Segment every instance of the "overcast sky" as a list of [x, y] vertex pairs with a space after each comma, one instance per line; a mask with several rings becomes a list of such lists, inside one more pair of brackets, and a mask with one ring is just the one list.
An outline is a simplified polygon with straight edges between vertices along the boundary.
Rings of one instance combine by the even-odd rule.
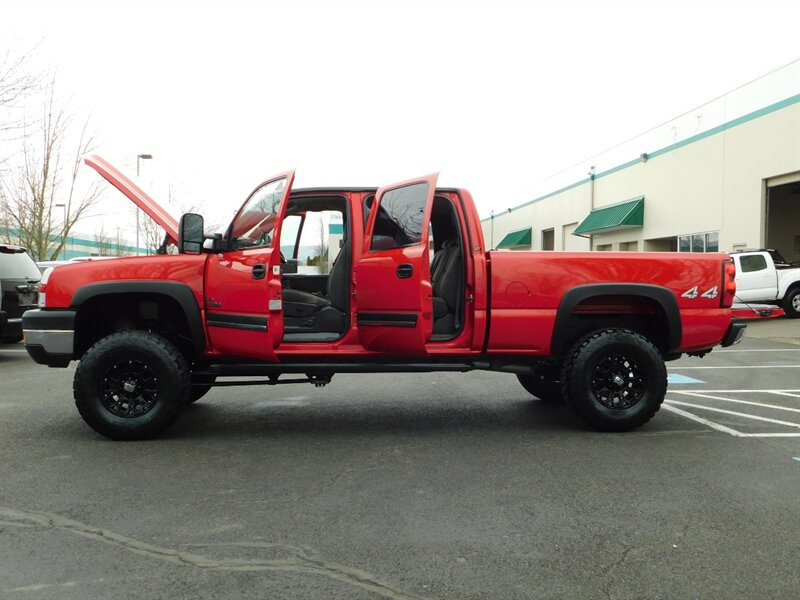
[[[226, 222], [249, 191], [265, 177], [288, 168], [297, 168], [296, 186], [384, 184], [439, 170], [441, 184], [470, 188], [483, 215], [528, 201], [534, 185], [550, 175], [800, 57], [800, 1], [767, 2], [601, 2], [248, 2], [216, 1], [57, 2], [0, 0], [0, 51], [36, 47], [35, 66], [55, 70], [61, 90], [71, 95], [74, 106], [91, 112], [103, 156], [133, 174], [136, 154], [151, 153], [155, 158], [142, 164], [142, 177], [163, 197], [168, 181], [178, 186], [186, 203], [202, 204], [209, 221]], [[120, 210], [128, 210], [120, 198], [113, 197]]]

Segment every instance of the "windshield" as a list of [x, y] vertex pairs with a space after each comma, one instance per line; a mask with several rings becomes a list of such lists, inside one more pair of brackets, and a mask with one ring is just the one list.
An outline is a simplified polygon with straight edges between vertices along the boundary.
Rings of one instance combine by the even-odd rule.
[[269, 246], [271, 242], [271, 234], [274, 228], [280, 203], [285, 193], [287, 182], [286, 176], [267, 183], [255, 191], [235, 218], [231, 226], [232, 249]]

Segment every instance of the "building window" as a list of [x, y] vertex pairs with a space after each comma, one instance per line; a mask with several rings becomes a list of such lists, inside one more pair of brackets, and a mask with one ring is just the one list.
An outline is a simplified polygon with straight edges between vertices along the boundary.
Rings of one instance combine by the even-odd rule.
[[677, 237], [677, 246], [679, 252], [719, 252], [719, 232], [708, 232], [688, 235], [682, 235]]
[[620, 251], [638, 251], [638, 241], [631, 241], [629, 242], [624, 242], [620, 243]]
[[596, 248], [597, 251], [611, 251], [612, 247], [611, 244], [599, 244]]

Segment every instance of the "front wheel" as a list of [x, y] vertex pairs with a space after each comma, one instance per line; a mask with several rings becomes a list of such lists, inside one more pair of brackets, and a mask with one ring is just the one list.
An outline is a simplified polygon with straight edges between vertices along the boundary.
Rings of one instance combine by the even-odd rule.
[[596, 429], [604, 431], [626, 431], [634, 429], [649, 421], [659, 409], [665, 397], [667, 386], [667, 376], [664, 361], [653, 344], [640, 334], [624, 329], [609, 329], [591, 333], [580, 340], [573, 346], [562, 369], [562, 388], [566, 401], [581, 419]]
[[786, 315], [790, 318], [796, 318], [800, 317], [800, 287], [795, 287], [787, 292], [782, 303], [782, 307]]
[[138, 440], [155, 436], [175, 421], [189, 397], [190, 385], [189, 366], [179, 350], [167, 339], [150, 332], [131, 330], [114, 333], [96, 342], [84, 355], [75, 373], [73, 388], [76, 405], [85, 422], [97, 432], [109, 438], [119, 440]]

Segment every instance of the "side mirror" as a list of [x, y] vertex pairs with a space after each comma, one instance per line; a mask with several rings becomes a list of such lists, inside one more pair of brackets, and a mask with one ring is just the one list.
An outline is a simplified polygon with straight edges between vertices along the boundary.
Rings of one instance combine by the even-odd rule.
[[178, 250], [180, 253], [193, 254], [201, 254], [204, 240], [204, 220], [202, 215], [191, 213], [185, 213], [180, 219], [178, 231]]
[[205, 236], [204, 249], [215, 253], [224, 252], [227, 248], [227, 241], [221, 233], [213, 233], [213, 234]]

